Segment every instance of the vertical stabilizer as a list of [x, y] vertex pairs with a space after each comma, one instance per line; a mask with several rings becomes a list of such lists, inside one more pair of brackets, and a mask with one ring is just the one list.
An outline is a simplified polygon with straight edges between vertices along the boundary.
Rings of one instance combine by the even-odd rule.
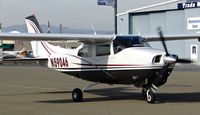
[[[34, 57], [40, 57], [45, 58], [49, 57], [52, 53], [55, 53], [50, 49], [51, 45], [47, 42], [41, 41], [31, 41], [31, 44], [33, 52]], [[27, 17], [26, 16], [25, 21], [28, 31], [28, 33], [43, 33], [43, 32], [39, 24], [35, 15], [32, 15]]]
[[39, 24], [35, 15], [33, 15], [26, 17], [25, 20], [27, 27], [29, 33], [43, 33], [43, 32], [40, 25]]

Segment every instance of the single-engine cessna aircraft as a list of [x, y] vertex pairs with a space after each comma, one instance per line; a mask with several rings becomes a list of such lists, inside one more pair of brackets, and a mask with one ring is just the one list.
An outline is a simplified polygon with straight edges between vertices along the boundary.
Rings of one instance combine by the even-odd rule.
[[[96, 83], [115, 84], [119, 84], [132, 85], [143, 88], [142, 94], [146, 99], [148, 103], [155, 103], [155, 93], [158, 88], [166, 83], [169, 75], [170, 75], [176, 63], [192, 63], [192, 61], [185, 59], [179, 59], [177, 55], [171, 54], [169, 53], [165, 44], [165, 40], [162, 34], [161, 30], [158, 30], [160, 36], [143, 37], [130, 35], [98, 35], [76, 34], [47, 34], [43, 33], [35, 16], [31, 15], [25, 19], [27, 26], [29, 34], [12, 34], [0, 33], [0, 39], [7, 39], [30, 40], [31, 42], [32, 48], [34, 56], [34, 60], [39, 60], [46, 64], [50, 68], [63, 73], [68, 74], [81, 79], [91, 81]], [[56, 46], [54, 46], [47, 42], [53, 40], [53, 41], [60, 40], [77, 40], [82, 43], [80, 46], [73, 50], [63, 48]], [[83, 99], [83, 92], [90, 87], [95, 84], [92, 84], [82, 90], [78, 88], [74, 89], [72, 93], [72, 97], [75, 102], [81, 102]], [[158, 41], [160, 40], [164, 47], [164, 51], [151, 48], [147, 41]], [[179, 35], [175, 36], [167, 36], [166, 38], [167, 40], [186, 39], [196, 39], [200, 36], [184, 36]]]

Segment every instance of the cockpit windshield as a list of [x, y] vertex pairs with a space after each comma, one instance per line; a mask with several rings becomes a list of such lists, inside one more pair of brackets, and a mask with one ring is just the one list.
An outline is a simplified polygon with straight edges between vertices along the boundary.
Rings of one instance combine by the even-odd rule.
[[150, 47], [150, 46], [146, 41], [145, 39], [139, 36], [116, 36], [116, 37], [113, 42], [114, 52], [115, 54], [127, 48], [134, 47]]

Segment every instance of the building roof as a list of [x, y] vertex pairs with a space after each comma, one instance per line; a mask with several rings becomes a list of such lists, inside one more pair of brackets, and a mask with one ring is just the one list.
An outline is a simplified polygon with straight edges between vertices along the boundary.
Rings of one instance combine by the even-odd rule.
[[117, 14], [117, 16], [125, 15], [131, 13], [143, 10], [155, 7], [166, 5], [172, 3], [179, 2], [180, 1], [184, 1], [182, 0], [170, 0], [168, 1], [159, 3], [147, 6], [133, 9], [126, 11], [127, 12]]

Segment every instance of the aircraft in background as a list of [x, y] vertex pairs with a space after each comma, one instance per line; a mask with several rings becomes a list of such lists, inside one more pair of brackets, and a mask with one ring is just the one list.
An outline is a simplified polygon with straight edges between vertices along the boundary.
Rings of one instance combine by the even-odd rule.
[[[192, 61], [185, 59], [179, 59], [177, 55], [171, 54], [168, 51], [161, 30], [158, 30], [160, 36], [155, 36], [145, 37], [129, 35], [99, 35], [77, 34], [44, 34], [35, 16], [32, 15], [25, 18], [25, 20], [29, 34], [12, 34], [0, 33], [0, 39], [8, 38], [18, 40], [36, 40], [31, 42], [34, 58], [29, 60], [39, 60], [42, 64], [46, 64], [48, 68], [79, 78], [84, 80], [91, 81], [95, 83], [88, 86], [82, 89], [75, 88], [72, 93], [72, 97], [75, 102], [81, 102], [83, 99], [83, 92], [90, 87], [99, 83], [112, 84], [118, 84], [133, 85], [139, 88], [142, 88], [142, 94], [146, 99], [148, 103], [154, 103], [156, 98], [155, 94], [159, 87], [165, 84], [173, 69], [176, 63], [192, 63]], [[71, 50], [51, 45], [46, 41], [51, 41], [62, 40], [77, 40], [82, 43], [80, 46], [73, 50]], [[188, 39], [196, 39], [200, 36], [196, 35], [186, 36], [176, 35], [178, 36], [166, 36], [167, 40]], [[159, 50], [151, 48], [147, 41], [161, 41], [165, 50]]]
[[[14, 49], [14, 42], [16, 41], [10, 41], [8, 42], [13, 42], [13, 47], [11, 46], [12, 47], [7, 46], [7, 47], [2, 46], [3, 48], [2, 52], [1, 50], [0, 53], [0, 62], [2, 59], [6, 59], [19, 58], [32, 58], [33, 57], [32, 52], [32, 51], [25, 49], [27, 48], [22, 48], [22, 50], [18, 51], [13, 51]], [[20, 32], [18, 31], [12, 31], [8, 33], [20, 34]], [[2, 43], [2, 44], [6, 45], [3, 43]]]
[[0, 60], [7, 59], [22, 58], [33, 58], [32, 51], [28, 50], [26, 50], [26, 48], [21, 49], [23, 50], [17, 51], [1, 51], [0, 54]]

